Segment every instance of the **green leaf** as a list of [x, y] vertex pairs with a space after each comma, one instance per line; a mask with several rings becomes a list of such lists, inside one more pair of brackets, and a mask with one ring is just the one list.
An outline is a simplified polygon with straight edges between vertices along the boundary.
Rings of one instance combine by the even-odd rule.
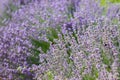
[[84, 71], [86, 67], [84, 65], [80, 71], [80, 74], [81, 76]]
[[24, 80], [26, 76], [23, 74], [19, 74], [19, 78], [23, 80]]
[[66, 77], [68, 78], [72, 77], [73, 73], [71, 72], [73, 71], [71, 66], [70, 65], [65, 73]]
[[49, 28], [50, 32], [51, 30], [51, 35], [56, 39], [58, 39], [58, 35], [57, 31], [53, 28]]
[[67, 14], [68, 20], [69, 22], [71, 20], [72, 16], [71, 14]]
[[101, 6], [106, 7], [107, 5], [106, 0], [101, 0], [100, 2]]
[[32, 47], [31, 52], [34, 53], [34, 56], [39, 56], [40, 52], [40, 51], [34, 48], [33, 49]]
[[68, 14], [71, 15], [72, 18], [74, 18], [74, 12], [76, 11], [74, 3], [71, 3], [68, 7]]
[[54, 42], [54, 39], [58, 39], [59, 37], [58, 38], [58, 33], [56, 29], [52, 28], [49, 27], [48, 30], [47, 35], [47, 39], [48, 37], [49, 41]]
[[56, 39], [52, 36], [53, 35], [47, 34], [47, 38], [50, 39], [48, 40], [54, 43], [54, 39]]
[[75, 39], [77, 43], [79, 43], [78, 40], [78, 38], [75, 32], [72, 33], [74, 34], [72, 34]]
[[13, 12], [17, 10], [19, 8], [13, 4], [8, 5], [10, 6], [11, 13], [12, 12]]
[[118, 36], [112, 39], [113, 43], [116, 47], [119, 47], [120, 46], [118, 38]]
[[5, 19], [11, 19], [12, 18], [11, 14], [4, 12], [3, 17], [2, 15], [3, 19], [7, 18]]
[[68, 57], [72, 56], [71, 55], [72, 50], [70, 49], [67, 50]]
[[89, 54], [89, 52], [85, 51], [84, 52], [86, 55], [87, 57]]
[[70, 48], [71, 44], [69, 42], [68, 43], [67, 42], [65, 46], [67, 49], [67, 53], [69, 58], [71, 56], [72, 50]]
[[110, 0], [111, 3], [120, 3], [120, 0]]
[[67, 63], [72, 65], [73, 64], [74, 64], [73, 60], [69, 58], [67, 58]]
[[51, 71], [48, 71], [47, 74], [48, 80], [54, 80], [54, 77]]
[[114, 43], [115, 46], [119, 47], [119, 43], [120, 42], [116, 41]]
[[40, 23], [44, 23], [46, 21], [40, 17], [39, 16], [39, 21]]
[[108, 66], [106, 68], [108, 72], [111, 70], [111, 65], [113, 61], [112, 57], [107, 57], [109, 56], [105, 54], [103, 50], [101, 50], [101, 52], [102, 62]]
[[101, 52], [102, 62], [107, 65], [109, 65], [109, 60], [107, 56], [102, 49]]
[[49, 50], [50, 44], [50, 43], [43, 40], [38, 40], [32, 39], [32, 43], [35, 47], [36, 48], [42, 47], [41, 48], [44, 53], [48, 52], [46, 51]]
[[89, 74], [85, 74], [82, 79], [83, 80], [95, 80], [97, 79]]
[[[119, 63], [120, 61], [120, 54], [118, 54], [119, 61], [118, 59]], [[119, 48], [119, 50], [120, 50], [120, 49]]]
[[92, 67], [92, 72], [91, 70], [92, 74], [93, 75], [96, 77], [94, 78], [98, 78], [99, 74], [99, 73], [96, 67], [95, 66], [94, 64]]
[[106, 68], [109, 73], [111, 70], [111, 66], [109, 64]]
[[39, 56], [32, 56], [28, 57], [27, 61], [28, 59], [28, 63], [32, 64], [30, 65], [34, 64], [39, 65], [40, 64], [39, 60]]
[[65, 47], [66, 45], [66, 48], [68, 48], [72, 45], [69, 43], [70, 42], [66, 43]]
[[49, 50], [50, 44], [51, 43], [49, 43], [45, 41], [41, 40], [39, 41], [41, 46], [40, 47], [42, 48], [43, 52], [45, 52], [46, 54], [47, 50]]

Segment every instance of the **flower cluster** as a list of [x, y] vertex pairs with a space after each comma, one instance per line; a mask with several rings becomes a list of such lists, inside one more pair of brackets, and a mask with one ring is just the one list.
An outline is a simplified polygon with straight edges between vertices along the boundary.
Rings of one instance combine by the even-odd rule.
[[[16, 25], [12, 24], [7, 27], [2, 27], [0, 30], [0, 35], [1, 33], [0, 38], [0, 64], [1, 62], [0, 67], [0, 77], [7, 79], [11, 79], [10, 80], [15, 78], [19, 78], [20, 77], [14, 75], [19, 75], [23, 73], [24, 75], [24, 69], [29, 68], [29, 64], [30, 65], [27, 61], [27, 57], [30, 55], [30, 51], [29, 49], [31, 48], [32, 44], [30, 43], [29, 36], [31, 35], [32, 31], [29, 29], [28, 31], [27, 28], [23, 27], [19, 27]], [[19, 71], [19, 67], [21, 67], [21, 71]], [[29, 76], [33, 75], [31, 74], [33, 73], [29, 74]], [[27, 71], [30, 72], [30, 71], [31, 70]], [[25, 73], [26, 75], [28, 74], [26, 73]]]
[[16, 5], [22, 5], [19, 9], [11, 13], [11, 18], [8, 24], [5, 26], [0, 27], [0, 77], [4, 80], [118, 80], [120, 77], [120, 44], [120, 17], [119, 4], [113, 5], [111, 4], [106, 7], [101, 6], [99, 0], [25, 0], [27, 1], [21, 0], [17, 2], [16, 1]]

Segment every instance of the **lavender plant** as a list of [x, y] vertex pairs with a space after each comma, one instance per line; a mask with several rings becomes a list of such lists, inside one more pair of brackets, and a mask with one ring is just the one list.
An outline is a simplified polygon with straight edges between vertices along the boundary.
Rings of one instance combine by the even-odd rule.
[[28, 79], [32, 77], [33, 76], [32, 73], [33, 75], [31, 68], [28, 66], [30, 65], [27, 61], [27, 57], [29, 57], [30, 53], [29, 48], [32, 46], [29, 40], [28, 36], [30, 35], [29, 30], [28, 30], [25, 28], [22, 29], [22, 27], [20, 28], [16, 25], [11, 24], [10, 26], [6, 27], [2, 27], [0, 31], [1, 34], [0, 39], [1, 43], [0, 44], [1, 48], [0, 46], [0, 62], [1, 62], [0, 66], [1, 70], [0, 75], [3, 79], [11, 79], [9, 80], [17, 79], [21, 78], [22, 75], [22, 79]]
[[106, 2], [102, 0], [100, 4], [98, 0], [34, 0], [30, 3], [25, 5], [25, 2], [20, 3], [23, 5], [20, 8], [11, 14], [12, 16], [10, 21], [7, 26], [0, 28], [0, 77], [4, 80], [119, 80], [120, 72], [119, 66], [120, 62], [120, 46], [119, 48], [120, 40], [120, 36], [119, 29], [120, 31], [119, 23], [120, 25], [119, 18], [120, 13], [119, 9], [119, 5], [110, 5], [105, 8]]

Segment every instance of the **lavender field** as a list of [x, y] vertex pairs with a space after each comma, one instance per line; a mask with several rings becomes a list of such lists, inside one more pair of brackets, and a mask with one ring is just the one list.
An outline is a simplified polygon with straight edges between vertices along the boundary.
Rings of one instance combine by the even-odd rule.
[[[4, 4], [1, 1], [0, 6], [0, 80], [120, 80], [120, 0], [11, 0]], [[3, 1], [5, 0], [0, 0]]]

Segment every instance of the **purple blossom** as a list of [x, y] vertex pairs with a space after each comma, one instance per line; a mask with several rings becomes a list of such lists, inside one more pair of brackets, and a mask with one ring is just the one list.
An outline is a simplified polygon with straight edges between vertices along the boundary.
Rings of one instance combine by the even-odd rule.
[[[71, 80], [81, 80], [84, 78], [90, 78], [92, 77], [99, 80], [118, 80], [118, 69], [120, 64], [119, 59], [120, 35], [119, 37], [120, 32], [118, 15], [119, 15], [119, 5], [109, 6], [106, 10], [107, 14], [103, 15], [103, 9], [98, 1], [94, 0], [31, 0], [20, 0], [16, 1], [16, 5], [21, 7], [18, 10], [12, 13], [12, 17], [8, 24], [0, 27], [0, 78], [3, 78], [3, 80], [32, 80], [36, 79], [41, 80], [47, 79], [50, 77], [54, 78], [54, 80], [60, 79], [62, 80], [66, 79]], [[47, 41], [50, 45], [50, 49], [45, 52], [41, 50], [46, 47], [42, 44], [41, 48], [38, 42], [35, 47], [32, 43], [31, 38], [35, 39], [39, 42], [41, 40]], [[47, 32], [51, 33], [53, 37], [49, 36], [51, 38], [56, 37], [56, 34], [58, 34], [58, 38], [53, 39], [53, 43], [47, 38], [48, 34]], [[56, 28], [54, 29], [59, 32], [55, 34], [53, 34], [49, 31], [49, 27]], [[48, 75], [49, 71], [52, 75]], [[23, 78], [19, 76], [24, 76]], [[60, 30], [57, 28], [60, 27]]]

